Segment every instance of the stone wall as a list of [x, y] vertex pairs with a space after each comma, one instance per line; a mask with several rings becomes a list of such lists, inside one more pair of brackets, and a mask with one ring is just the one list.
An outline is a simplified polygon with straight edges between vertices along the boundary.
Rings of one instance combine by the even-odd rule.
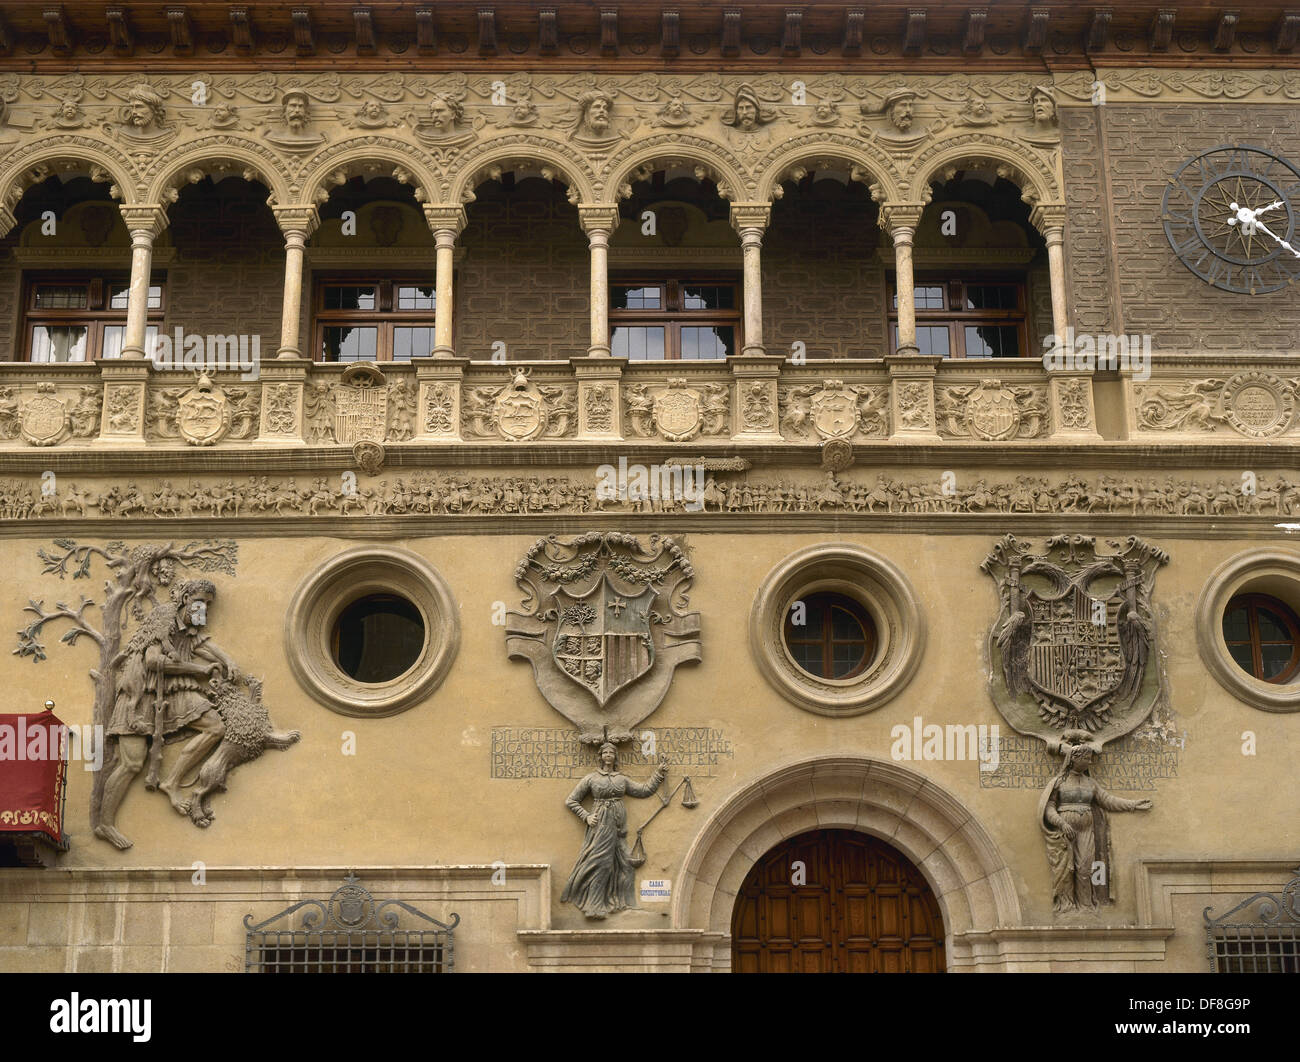
[[492, 357], [495, 342], [505, 342], [507, 360], [559, 359], [586, 354], [589, 343], [589, 261], [586, 237], [580, 226], [576, 208], [567, 203], [562, 186], [527, 179], [508, 192], [496, 181], [479, 186], [476, 200], [467, 207], [467, 226], [457, 243], [465, 252], [458, 271], [456, 289], [455, 343], [458, 355], [482, 361]]
[[[1071, 321], [1079, 331], [1151, 334], [1153, 350], [1214, 355], [1300, 350], [1300, 308], [1290, 288], [1254, 297], [1216, 289], [1197, 278], [1178, 260], [1164, 233], [1160, 207], [1168, 180], [1184, 162], [1205, 150], [1225, 144], [1259, 144], [1292, 160], [1300, 158], [1300, 108], [1273, 106], [1111, 104], [1091, 109], [1065, 108], [1062, 112], [1063, 157], [1069, 210], [1066, 244], [1069, 266]], [[1109, 166], [1110, 195], [1107, 199], [1105, 166]], [[1112, 238], [1117, 253], [1113, 264], [1110, 247]]]
[[[177, 255], [167, 269], [165, 326], [169, 331], [177, 327], [196, 333], [260, 335], [262, 357], [274, 357], [279, 341], [284, 274], [283, 238], [267, 205], [265, 187], [237, 179], [222, 182], [218, 189], [206, 183], [185, 190], [169, 211], [171, 236]], [[303, 349], [306, 354], [310, 335], [304, 318]]]

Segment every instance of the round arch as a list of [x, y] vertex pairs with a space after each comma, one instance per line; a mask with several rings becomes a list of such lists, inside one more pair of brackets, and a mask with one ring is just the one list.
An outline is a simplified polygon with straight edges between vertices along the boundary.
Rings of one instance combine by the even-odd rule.
[[35, 167], [50, 166], [52, 171], [85, 170], [94, 178], [97, 170], [119, 190], [119, 202], [126, 204], [148, 201], [136, 198], [136, 180], [133, 167], [126, 157], [113, 152], [110, 146], [82, 135], [52, 137], [27, 146], [18, 153], [9, 157], [0, 171], [0, 203], [10, 204], [18, 202], [30, 183], [23, 180]]
[[730, 193], [722, 197], [735, 202], [753, 202], [750, 193], [751, 182], [746, 181], [740, 161], [720, 145], [701, 137], [672, 134], [662, 134], [636, 142], [612, 158], [600, 202], [613, 205], [618, 202], [618, 189], [629, 181], [634, 171], [657, 162], [684, 161], [703, 167], [710, 172], [720, 190]]
[[1030, 203], [1064, 201], [1053, 167], [1012, 139], [977, 133], [963, 135], [936, 143], [919, 154], [914, 160], [908, 175], [907, 199], [913, 202], [929, 202], [930, 184], [946, 169], [972, 163], [1008, 170], [1003, 176], [1020, 186], [1025, 197]]
[[556, 170], [569, 189], [569, 199], [574, 202], [590, 203], [595, 200], [597, 182], [581, 156], [563, 145], [541, 143], [537, 137], [514, 135], [493, 140], [459, 159], [455, 171], [444, 198], [448, 204], [456, 205], [467, 201], [484, 170], [494, 164], [523, 160]]
[[687, 852], [673, 904], [673, 926], [729, 935], [733, 908], [744, 880], [756, 862], [781, 841], [815, 829], [848, 829], [872, 835], [893, 846], [919, 868], [939, 903], [947, 936], [946, 951], [953, 957], [953, 935], [1021, 925], [1021, 909], [1012, 874], [990, 833], [953, 795], [920, 774], [894, 762], [863, 756], [827, 756], [803, 759], [781, 766], [735, 791], [704, 824]]
[[160, 157], [152, 166], [144, 202], [165, 203], [169, 201], [168, 192], [190, 182], [194, 173], [216, 179], [227, 175], [232, 168], [243, 174], [250, 172], [270, 190], [272, 200], [279, 205], [290, 201], [289, 178], [276, 155], [262, 145], [242, 138], [223, 135], [189, 143]]
[[424, 202], [435, 202], [438, 179], [428, 165], [427, 157], [418, 146], [391, 137], [372, 135], [349, 140], [327, 148], [308, 161], [300, 189], [295, 190], [294, 202], [303, 204], [324, 203], [337, 181], [335, 175], [341, 170], [346, 178], [357, 174], [365, 164], [380, 163], [392, 169], [386, 174], [416, 189], [416, 200]]
[[865, 183], [878, 189], [876, 196], [880, 202], [896, 202], [902, 199], [900, 185], [887, 160], [864, 151], [859, 143], [852, 143], [846, 138], [809, 135], [783, 144], [781, 148], [763, 160], [759, 168], [761, 175], [756, 193], [756, 202], [772, 202], [780, 183], [794, 167], [816, 168], [812, 164], [828, 160], [844, 163], [849, 168], [862, 170]]

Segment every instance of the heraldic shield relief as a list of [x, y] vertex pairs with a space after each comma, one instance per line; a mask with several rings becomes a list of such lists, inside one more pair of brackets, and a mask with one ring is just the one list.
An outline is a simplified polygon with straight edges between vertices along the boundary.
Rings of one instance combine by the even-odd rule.
[[1050, 740], [1069, 730], [1088, 732], [1099, 746], [1134, 729], [1148, 716], [1160, 692], [1159, 670], [1152, 660], [1157, 641], [1151, 598], [1156, 570], [1168, 560], [1168, 554], [1134, 537], [1108, 544], [1118, 552], [1098, 555], [1094, 537], [1062, 534], [1048, 539], [1041, 554], [1007, 534], [995, 547], [981, 567], [997, 582], [1002, 608], [990, 633], [991, 693], [1000, 712], [1017, 731]]
[[582, 742], [623, 741], [632, 738], [632, 729], [660, 705], [678, 664], [701, 659], [699, 614], [684, 611], [693, 570], [680, 545], [672, 538], [651, 535], [648, 547], [632, 535], [594, 532], [567, 539], [548, 537], [535, 543], [516, 570], [516, 580], [525, 594], [524, 607], [532, 611], [507, 613], [507, 649], [511, 658], [527, 658], [532, 664], [537, 685], [548, 702], [579, 729]]

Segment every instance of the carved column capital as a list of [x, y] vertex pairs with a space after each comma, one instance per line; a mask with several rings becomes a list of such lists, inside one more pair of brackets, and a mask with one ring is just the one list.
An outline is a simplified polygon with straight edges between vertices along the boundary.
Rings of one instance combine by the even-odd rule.
[[729, 220], [732, 226], [744, 239], [747, 233], [760, 237], [770, 224], [771, 204], [763, 203], [734, 203], [730, 205]]
[[0, 205], [0, 238], [4, 237], [15, 227], [17, 220], [11, 209], [8, 206]]
[[427, 223], [431, 231], [436, 235], [440, 232], [450, 232], [454, 237], [459, 235], [464, 229], [467, 223], [467, 216], [463, 206], [453, 205], [435, 205], [425, 204], [422, 209]]
[[126, 226], [132, 237], [143, 236], [151, 243], [165, 230], [168, 224], [168, 218], [166, 208], [160, 205], [144, 205], [134, 204], [118, 206]]
[[605, 204], [578, 204], [580, 225], [589, 236], [599, 234], [610, 235], [617, 227], [620, 219], [617, 206]]
[[1063, 238], [1063, 232], [1066, 221], [1066, 204], [1048, 203], [1039, 203], [1030, 210], [1030, 223], [1046, 238], [1059, 240]]
[[294, 206], [272, 207], [272, 212], [281, 231], [286, 237], [299, 233], [304, 241], [316, 231], [321, 221], [316, 207], [312, 205], [298, 205]]
[[896, 244], [902, 237], [909, 243], [919, 223], [924, 209], [923, 203], [887, 202], [882, 204], [879, 209], [878, 222], [881, 228], [890, 234]]

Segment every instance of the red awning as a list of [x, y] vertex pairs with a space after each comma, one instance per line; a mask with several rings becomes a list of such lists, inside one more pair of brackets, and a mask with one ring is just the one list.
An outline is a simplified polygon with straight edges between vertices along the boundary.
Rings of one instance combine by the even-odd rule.
[[0, 714], [0, 833], [41, 833], [60, 845], [63, 838], [62, 821], [66, 772], [66, 728], [52, 712]]

